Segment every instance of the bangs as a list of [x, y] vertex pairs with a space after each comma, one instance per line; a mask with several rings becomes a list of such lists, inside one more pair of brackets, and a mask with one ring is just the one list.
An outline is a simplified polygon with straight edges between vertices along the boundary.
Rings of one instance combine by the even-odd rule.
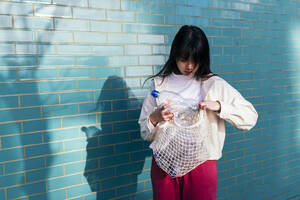
[[201, 49], [197, 48], [196, 45], [193, 44], [192, 41], [191, 42], [183, 46], [178, 48], [178, 52], [177, 50], [175, 57], [176, 55], [176, 60], [181, 59], [186, 61], [186, 59], [187, 61], [190, 57], [195, 64], [201, 63], [200, 62], [200, 55]]

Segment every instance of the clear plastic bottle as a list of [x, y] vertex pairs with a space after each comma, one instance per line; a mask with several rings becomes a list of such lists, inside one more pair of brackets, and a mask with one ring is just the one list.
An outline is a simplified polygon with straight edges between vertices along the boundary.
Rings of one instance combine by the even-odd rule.
[[156, 90], [153, 90], [151, 94], [154, 98], [158, 98], [159, 105], [158, 106], [160, 107], [168, 103], [171, 105], [167, 108], [171, 110], [175, 109], [179, 110], [178, 111], [174, 113], [174, 120], [173, 120], [176, 125], [183, 127], [188, 127], [198, 122], [199, 118], [198, 103], [196, 100], [192, 99], [188, 99], [184, 98], [179, 94], [175, 92], [165, 90], [160, 92]]

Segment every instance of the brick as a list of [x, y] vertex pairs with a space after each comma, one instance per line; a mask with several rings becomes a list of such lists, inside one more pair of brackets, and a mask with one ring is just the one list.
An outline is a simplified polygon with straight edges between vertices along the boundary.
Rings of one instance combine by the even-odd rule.
[[79, 31], [89, 31], [89, 21], [85, 20], [78, 20], [60, 19], [55, 19], [54, 21], [55, 25], [55, 29], [57, 30], [61, 30], [74, 31], [74, 30]]
[[8, 174], [19, 172], [21, 172], [25, 170], [30, 170], [35, 169], [42, 168], [45, 166], [44, 163], [44, 158], [35, 158], [31, 159], [21, 159], [23, 160], [9, 162], [5, 164], [5, 173]]
[[105, 10], [96, 9], [86, 8], [73, 8], [73, 17], [76, 18], [86, 19], [99, 20], [104, 20], [105, 18]]
[[4, 189], [0, 189], [0, 197], [1, 199], [5, 199], [5, 190]]
[[135, 198], [138, 199], [150, 199], [153, 197], [153, 193], [152, 190], [149, 190], [145, 191], [137, 193], [137, 194]]
[[188, 1], [186, 0], [166, 0], [165, 2], [169, 4], [184, 4], [184, 5], [188, 3]]
[[76, 81], [71, 80], [69, 81], [46, 81], [40, 82], [40, 91], [41, 93], [48, 92], [67, 91], [71, 91], [76, 90], [77, 86], [76, 85]]
[[[113, 146], [107, 146], [103, 147], [89, 148], [87, 151], [87, 160], [101, 157], [106, 156], [112, 155], [114, 150], [113, 151]], [[102, 163], [101, 166], [102, 168]]]
[[53, 118], [51, 119], [40, 119], [27, 121], [23, 122], [23, 131], [24, 133], [27, 132], [41, 131], [43, 130], [59, 128], [61, 127], [61, 120], [58, 118]]
[[80, 151], [75, 151], [77, 152], [63, 153], [62, 153], [54, 155], [50, 155], [45, 158], [46, 162], [46, 166], [48, 167], [57, 165], [66, 164], [72, 162], [74, 162], [82, 160], [81, 153]]
[[114, 127], [114, 132], [117, 132], [126, 131], [138, 129], [138, 125], [136, 121], [128, 121], [130, 122], [125, 122], [115, 123], [113, 129]]
[[110, 57], [109, 58], [109, 63], [111, 66], [128, 65], [137, 65], [138, 63], [138, 57], [136, 56], [112, 56]]
[[4, 162], [5, 160], [5, 162], [15, 160], [24, 158], [24, 148], [12, 148], [14, 149], [2, 150], [0, 152], [0, 162]]
[[116, 169], [116, 173], [118, 176], [121, 175], [129, 173], [139, 172], [143, 169], [144, 165], [144, 162], [133, 162], [135, 163], [131, 163], [119, 166]]
[[25, 196], [26, 195], [31, 195], [35, 194], [42, 193], [46, 192], [46, 183], [44, 182], [39, 182], [31, 184], [20, 185], [7, 189], [7, 198], [10, 199], [14, 199], [18, 197], [24, 196], [24, 192], [25, 190], [26, 192]]
[[165, 62], [165, 57], [163, 56], [140, 56], [140, 64], [143, 65], [163, 65]]
[[[1, 140], [2, 144], [2, 148], [10, 148], [18, 146], [30, 145], [35, 144], [41, 144], [42, 142], [42, 137], [41, 133], [35, 133], [33, 134], [28, 134], [18, 135], [2, 137]], [[16, 141], [20, 140], [21, 141], [20, 143], [16, 142]]]
[[[74, 40], [75, 42], [84, 43], [105, 43], [106, 41], [106, 34], [104, 33], [87, 32], [75, 32], [74, 35]], [[81, 51], [78, 51], [78, 54], [82, 54]], [[75, 45], [70, 45], [73, 46]], [[91, 54], [90, 52], [89, 54]]]
[[180, 6], [176, 6], [176, 15], [180, 15], [195, 16], [199, 16], [199, 9], [195, 7]]
[[35, 58], [36, 57], [30, 56], [0, 56], [0, 67], [28, 67], [34, 66], [36, 65]]
[[120, 21], [135, 22], [136, 20], [136, 14], [134, 12], [130, 12], [122, 11], [123, 12], [115, 11], [107, 11], [107, 19], [109, 20], [116, 21]]
[[[106, 80], [104, 79], [90, 79], [88, 80], [79, 80], [78, 83], [78, 88], [81, 90], [89, 90], [103, 88], [103, 87], [106, 82]], [[105, 66], [102, 70], [103, 72], [107, 72], [109, 70], [105, 70], [106, 68]], [[101, 71], [101, 67], [96, 69], [100, 69], [100, 71]], [[99, 75], [101, 75], [101, 72], [100, 72]], [[103, 76], [105, 77], [108, 75]], [[120, 69], [119, 67], [118, 69]], [[96, 72], [94, 73], [96, 74]], [[96, 76], [98, 75], [94, 75]]]
[[43, 180], [60, 176], [62, 176], [64, 175], [63, 168], [62, 166], [56, 166], [58, 167], [45, 168], [37, 170], [34, 170], [26, 173], [26, 182], [28, 183], [40, 180]]
[[147, 23], [162, 24], [164, 23], [164, 16], [162, 15], [158, 15], [150, 14], [140, 13], [139, 15], [138, 13], [137, 19], [138, 17], [138, 22], [143, 23]]
[[82, 175], [80, 174], [77, 175], [74, 175], [61, 177], [49, 180], [48, 181], [48, 189], [49, 191], [59, 189], [68, 187], [72, 185], [82, 184]]
[[[101, 91], [100, 95], [99, 96], [99, 100], [109, 100], [124, 99], [125, 97], [125, 93], [123, 89], [118, 89], [120, 90], [113, 89], [115, 90], [105, 90]], [[105, 107], [108, 105], [103, 104], [105, 105], [101, 105]]]
[[144, 2], [135, 1], [129, 0], [121, 0], [121, 10], [139, 11], [144, 12], [148, 12], [149, 10], [149, 4], [148, 4]]
[[126, 45], [125, 48], [125, 54], [130, 55], [148, 55], [152, 53], [151, 46], [147, 45]]
[[0, 27], [3, 28], [7, 28], [12, 27], [12, 17], [10, 16], [0, 16]]
[[113, 0], [109, 1], [101, 0], [90, 0], [89, 3], [90, 3], [90, 7], [93, 8], [99, 8], [114, 9], [120, 9], [120, 0]]
[[32, 15], [32, 5], [30, 4], [17, 3], [7, 2], [1, 2], [0, 5], [0, 14], [20, 15]]
[[54, 117], [66, 115], [71, 115], [78, 114], [78, 105], [76, 104], [71, 104], [67, 105], [63, 105], [45, 106], [42, 109], [43, 118], [44, 117]]
[[233, 11], [221, 10], [220, 13], [220, 17], [223, 18], [238, 19], [240, 19], [240, 13], [238, 12]]
[[79, 66], [104, 66], [108, 64], [108, 58], [105, 56], [77, 56], [76, 59], [76, 65]]
[[62, 127], [64, 128], [74, 126], [81, 126], [85, 125], [94, 124], [96, 123], [96, 115], [84, 115], [82, 116], [63, 117], [62, 120]]
[[17, 2], [30, 2], [39, 3], [50, 4], [51, 2], [51, 0], [14, 0]]
[[110, 122], [119, 121], [123, 121], [127, 119], [127, 112], [123, 111], [119, 111], [121, 112], [111, 112], [103, 113], [99, 115], [98, 114], [98, 119], [101, 123]]
[[126, 67], [126, 76], [148, 76], [153, 74], [153, 71], [151, 66], [146, 66], [140, 67], [136, 66], [138, 67]]
[[71, 68], [67, 68], [65, 69], [60, 69], [59, 72], [59, 78], [63, 79], [72, 78], [88, 78], [93, 77], [93, 69], [91, 68], [75, 68], [77, 69]]
[[98, 160], [90, 160], [88, 161], [81, 161], [74, 163], [69, 164], [65, 164], [65, 171], [66, 175], [82, 172], [84, 171], [86, 173], [85, 171], [90, 170], [91, 170], [95, 169], [99, 167], [98, 164]]
[[30, 197], [30, 200], [35, 200], [48, 199], [46, 198], [53, 199], [66, 199], [66, 192], [63, 188], [62, 190], [58, 190], [54, 191], [41, 194], [33, 196]]
[[151, 12], [154, 13], [169, 14], [174, 14], [175, 12], [175, 6], [169, 5], [153, 4], [151, 6]]
[[0, 54], [6, 54], [4, 55], [13, 54], [15, 53], [15, 48], [13, 43], [0, 43]]
[[171, 48], [170, 46], [160, 45], [154, 45], [153, 44], [152, 49], [153, 54], [169, 54]]
[[67, 189], [68, 198], [76, 197], [77, 196], [84, 195], [90, 193], [90, 187], [92, 187], [88, 184], [85, 184], [81, 185], [73, 186]]
[[137, 43], [137, 39], [136, 34], [122, 33], [124, 34], [110, 33], [112, 34], [108, 34], [108, 40], [106, 40], [110, 43], [123, 43], [128, 44]]
[[130, 176], [120, 176], [115, 178], [104, 180], [102, 181], [101, 186], [102, 189], [107, 189], [113, 187], [121, 186], [129, 183], [130, 181]]
[[90, 113], [106, 111], [110, 111], [111, 109], [111, 103], [109, 102], [99, 102], [98, 104], [92, 103], [82, 103], [78, 106], [80, 106], [80, 113]]
[[38, 59], [38, 65], [43, 66], [74, 66], [74, 57], [72, 56], [39, 56]]
[[85, 102], [89, 102], [94, 100], [94, 93], [92, 92], [74, 92], [70, 93], [64, 93], [60, 94], [60, 100], [62, 104], [64, 103], [68, 103]]
[[8, 135], [17, 133], [21, 133], [21, 123], [19, 122], [16, 122], [12, 123], [1, 123], [0, 126], [1, 131], [0, 135], [2, 136], [4, 135]]
[[128, 33], [151, 33], [152, 30], [151, 25], [143, 24], [122, 24], [123, 30], [123, 32]]
[[122, 26], [120, 23], [114, 22], [105, 22], [91, 21], [91, 29], [92, 31], [109, 32], [121, 32]]
[[57, 73], [56, 69], [20, 69], [19, 72], [19, 80], [41, 80], [46, 79], [44, 80], [51, 79], [57, 79]]
[[153, 152], [149, 149], [147, 149], [145, 150], [136, 152], [132, 152], [131, 155], [131, 161], [144, 161], [146, 157], [151, 157], [152, 153]]
[[176, 32], [176, 26], [159, 26], [153, 25], [152, 28], [152, 33], [155, 34], [175, 34]]
[[160, 44], [165, 42], [164, 39], [163, 35], [138, 35], [138, 39], [139, 43], [154, 44]]
[[52, 131], [48, 131], [44, 132], [44, 139], [45, 143], [57, 141], [61, 141], [78, 137], [78, 129], [76, 128], [70, 128], [66, 129], [61, 129]]
[[72, 17], [71, 7], [59, 6], [45, 5], [35, 4], [34, 7], [34, 11], [36, 16], [41, 16], [58, 17]]
[[64, 149], [65, 151], [69, 151], [76, 150], [85, 149], [86, 145], [86, 143], [85, 139], [81, 138], [77, 139], [75, 139], [68, 141], [64, 141], [64, 145], [65, 145]]
[[4, 77], [0, 77], [0, 81], [17, 81], [17, 70], [11, 70], [13, 69], [6, 70], [2, 69], [4, 70], [0, 70], [0, 74], [4, 75], [2, 76]]
[[[98, 198], [98, 195], [100, 199], [113, 199], [115, 196], [115, 191], [114, 189], [112, 190], [108, 190], [101, 192], [100, 191], [97, 195]], [[91, 199], [86, 199], [88, 200], [92, 200], [96, 198], [92, 197]]]
[[59, 96], [56, 94], [41, 94], [37, 95], [22, 95], [20, 98], [20, 104], [22, 107], [31, 106], [48, 105], [54, 104], [58, 104], [59, 102]]
[[32, 17], [14, 16], [14, 27], [18, 28], [22, 28], [39, 29], [53, 29], [54, 27], [53, 23], [53, 19], [49, 18]]
[[25, 120], [32, 119], [36, 119], [41, 117], [40, 108], [18, 108], [16, 109], [4, 110], [0, 110], [1, 115], [0, 116], [0, 120], [1, 122], [8, 121]]
[[43, 144], [32, 146], [25, 147], [26, 155], [26, 157], [30, 157], [34, 156], [45, 155], [49, 154], [62, 152], [62, 143], [58, 142], [54, 143], [48, 144]]
[[17, 43], [16, 46], [16, 53], [19, 54], [56, 54], [56, 50], [54, 46], [53, 45], [45, 44], [39, 44], [21, 43]]
[[[1, 178], [0, 187], [11, 186], [18, 184], [24, 184], [25, 180], [24, 179], [24, 173], [21, 173], [17, 174], [9, 175], [5, 176], [1, 176]], [[16, 181], [17, 180], [19, 181]]]
[[117, 191], [117, 196], [121, 196], [126, 195], [133, 193], [135, 193], [137, 188], [136, 185], [137, 184], [130, 184], [132, 185], [123, 186], [118, 188]]
[[128, 142], [129, 138], [128, 133], [120, 133], [122, 134], [118, 134], [106, 135], [100, 136], [99, 140], [101, 145], [106, 145], [119, 143], [124, 142]]
[[89, 183], [93, 183], [97, 182], [102, 179], [105, 179], [110, 178], [114, 176], [114, 168], [106, 168], [104, 169], [97, 169], [89, 171], [85, 173], [85, 176]]
[[165, 23], [168, 24], [183, 24], [181, 25], [189, 24], [190, 22], [190, 17], [182, 16], [165, 16]]
[[188, 5], [196, 6], [205, 7], [209, 7], [209, 0], [204, 0], [200, 1], [194, 0], [189, 0], [188, 3]]
[[97, 55], [122, 55], [123, 53], [123, 47], [119, 45], [97, 45], [93, 46], [93, 52]]
[[64, 0], [54, 0], [53, 3], [54, 4], [61, 5], [76, 6], [83, 7], [87, 7], [88, 5], [88, 0], [78, 0], [74, 1]]
[[113, 110], [122, 110], [135, 109], [140, 107], [141, 102], [139, 100], [135, 99], [131, 99], [129, 100], [124, 100], [114, 101], [113, 104]]
[[36, 38], [37, 38], [36, 41], [41, 42], [73, 42], [73, 37], [72, 32], [60, 31], [37, 31], [36, 34], [37, 35]]

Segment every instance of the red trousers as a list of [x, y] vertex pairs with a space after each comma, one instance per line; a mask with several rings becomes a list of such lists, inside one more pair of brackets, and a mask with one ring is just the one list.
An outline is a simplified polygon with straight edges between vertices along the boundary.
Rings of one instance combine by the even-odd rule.
[[154, 159], [152, 159], [151, 175], [153, 194], [153, 200], [216, 200], [217, 188], [217, 166], [215, 160], [210, 160], [203, 163], [193, 170], [188, 173], [182, 177], [171, 178], [168, 174], [158, 167]]

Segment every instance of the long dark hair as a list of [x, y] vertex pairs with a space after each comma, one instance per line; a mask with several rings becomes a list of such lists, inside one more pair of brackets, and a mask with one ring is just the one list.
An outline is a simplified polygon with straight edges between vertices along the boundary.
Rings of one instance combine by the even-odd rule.
[[173, 72], [176, 74], [181, 74], [177, 66], [176, 62], [178, 59], [187, 60], [191, 57], [195, 65], [199, 65], [199, 69], [195, 72], [194, 77], [198, 80], [201, 78], [207, 78], [211, 77], [210, 62], [210, 55], [209, 44], [207, 38], [205, 34], [199, 27], [191, 25], [183, 25], [176, 34], [174, 39], [172, 43], [169, 57], [167, 61], [161, 70], [156, 74], [145, 80], [147, 80], [158, 76], [164, 78], [169, 75]]

